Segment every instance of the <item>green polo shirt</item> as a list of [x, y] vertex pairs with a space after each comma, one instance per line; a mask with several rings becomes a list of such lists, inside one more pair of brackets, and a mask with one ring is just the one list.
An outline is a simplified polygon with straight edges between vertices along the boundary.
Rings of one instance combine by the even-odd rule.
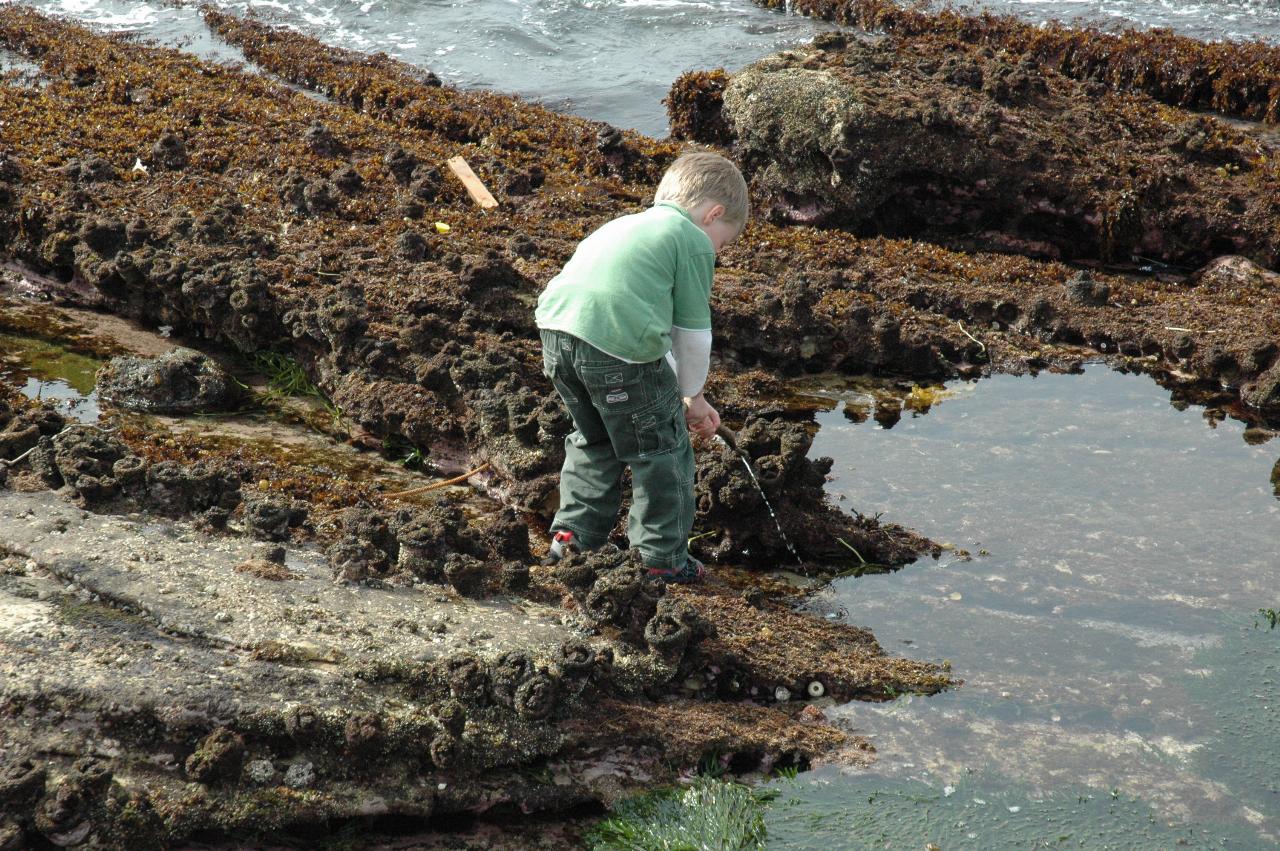
[[676, 204], [661, 201], [646, 211], [612, 220], [585, 238], [559, 274], [549, 283], [539, 298], [535, 316], [538, 328], [566, 332], [611, 355], [627, 361], [642, 363], [660, 359], [671, 349], [670, 328], [704, 331], [712, 328], [709, 301], [716, 253], [709, 236]]

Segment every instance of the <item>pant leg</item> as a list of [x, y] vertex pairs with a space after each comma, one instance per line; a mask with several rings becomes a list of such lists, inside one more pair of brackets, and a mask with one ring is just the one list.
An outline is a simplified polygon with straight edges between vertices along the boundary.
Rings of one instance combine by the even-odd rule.
[[664, 360], [643, 364], [629, 364], [611, 357], [575, 338], [574, 370], [579, 386], [589, 397], [608, 435], [615, 458], [632, 469], [632, 503], [627, 524], [630, 545], [640, 551], [647, 566], [663, 568], [683, 566], [687, 559], [687, 540], [694, 520], [694, 459], [675, 375]]
[[544, 372], [552, 381], [576, 427], [565, 439], [565, 459], [561, 471], [559, 508], [550, 528], [572, 530], [583, 547], [590, 549], [604, 545], [616, 521], [621, 502], [620, 485], [623, 467], [615, 452], [606, 426], [591, 400], [590, 394], [576, 374], [573, 361], [575, 338], [562, 332], [542, 331]]
[[688, 557], [688, 538], [694, 522], [695, 504], [694, 486], [695, 462], [681, 401], [672, 375], [673, 392], [667, 404], [659, 405], [639, 424], [639, 428], [653, 428], [653, 450], [622, 457], [632, 469], [632, 500], [628, 520], [628, 535], [631, 546], [639, 550], [647, 566], [662, 568], [683, 567]]

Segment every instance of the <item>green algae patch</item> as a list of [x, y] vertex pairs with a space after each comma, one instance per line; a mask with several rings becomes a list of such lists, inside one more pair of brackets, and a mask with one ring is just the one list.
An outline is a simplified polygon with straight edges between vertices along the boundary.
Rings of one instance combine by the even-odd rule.
[[151, 622], [145, 617], [102, 603], [82, 601], [71, 598], [64, 598], [59, 602], [58, 613], [63, 622], [74, 626], [146, 629], [151, 628]]
[[84, 397], [93, 392], [95, 385], [95, 375], [102, 363], [100, 359], [77, 353], [59, 343], [42, 338], [8, 333], [0, 333], [0, 375], [16, 376], [25, 373], [43, 382], [62, 381]]
[[743, 784], [711, 777], [698, 777], [689, 786], [661, 790], [624, 801], [615, 810], [612, 816], [592, 829], [584, 839], [591, 851], [624, 851], [628, 849], [690, 849], [715, 848], [730, 851], [755, 851], [766, 847], [765, 813], [767, 804], [779, 795], [776, 790], [754, 789]]

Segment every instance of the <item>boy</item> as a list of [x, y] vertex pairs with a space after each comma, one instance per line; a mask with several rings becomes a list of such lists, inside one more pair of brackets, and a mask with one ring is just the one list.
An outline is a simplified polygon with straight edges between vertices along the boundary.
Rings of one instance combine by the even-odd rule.
[[719, 415], [702, 395], [712, 344], [709, 299], [716, 253], [740, 234], [748, 215], [748, 187], [733, 163], [714, 153], [698, 152], [680, 156], [662, 177], [651, 209], [612, 220], [588, 236], [538, 299], [536, 318], [544, 350], [544, 368], [572, 417], [575, 428], [566, 438], [560, 489], [560, 506], [552, 524], [551, 560], [559, 560], [570, 546], [587, 551], [604, 545], [620, 508], [620, 481], [625, 465], [632, 470], [632, 503], [628, 520], [628, 541], [640, 553], [650, 575], [667, 582], [695, 582], [703, 576], [703, 565], [688, 554], [687, 541], [694, 519], [694, 459], [688, 431], [710, 438], [720, 425]]

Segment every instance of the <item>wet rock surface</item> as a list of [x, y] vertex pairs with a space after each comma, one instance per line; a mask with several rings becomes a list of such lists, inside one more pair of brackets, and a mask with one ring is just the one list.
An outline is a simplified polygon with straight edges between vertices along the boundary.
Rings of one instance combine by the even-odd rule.
[[[321, 553], [290, 548], [285, 557], [291, 581], [270, 580], [240, 569], [259, 547], [246, 538], [204, 533], [185, 523], [90, 514], [49, 493], [0, 492], [0, 532], [7, 553], [0, 576], [0, 668], [5, 675], [0, 714], [0, 791], [14, 836], [71, 845], [92, 833], [107, 847], [161, 846], [199, 829], [264, 833], [321, 818], [485, 812], [493, 807], [566, 808], [580, 802], [612, 798], [697, 762], [708, 748], [744, 754], [750, 763], [805, 764], [824, 759], [856, 764], [869, 758], [865, 742], [829, 727], [805, 726], [768, 707], [716, 702], [714, 689], [696, 700], [654, 704], [650, 700], [692, 676], [713, 678], [697, 649], [718, 633], [715, 610], [702, 601], [670, 596], [638, 575], [630, 584], [642, 586], [623, 605], [617, 566], [600, 563], [585, 605], [564, 608], [515, 597], [471, 602], [435, 584], [393, 589], [334, 584]], [[869, 669], [902, 687], [936, 691], [945, 681], [920, 675], [928, 666], [884, 658], [871, 638], [850, 628], [810, 621], [853, 658], [876, 659]], [[63, 757], [94, 745], [104, 755], [91, 763]], [[548, 784], [517, 769], [543, 764], [555, 780]], [[750, 646], [735, 655], [742, 671], [754, 670]], [[635, 626], [625, 635], [612, 628], [621, 621]], [[307, 790], [306, 805], [288, 790]]]
[[183, 414], [216, 412], [232, 409], [240, 398], [239, 387], [227, 372], [208, 355], [187, 348], [177, 348], [156, 358], [119, 357], [112, 360], [97, 374], [97, 393], [104, 403], [128, 410], [149, 413]]
[[[833, 32], [817, 39], [813, 48], [778, 54], [731, 75], [718, 104], [701, 77], [677, 85], [668, 101], [675, 126], [703, 133], [699, 141], [725, 142], [722, 122], [765, 213], [781, 221], [836, 225], [859, 232], [921, 238], [965, 248], [994, 249], [1057, 259], [1130, 262], [1134, 255], [1192, 268], [1224, 252], [1242, 253], [1269, 267], [1280, 261], [1280, 221], [1272, 203], [1280, 184], [1272, 147], [1209, 117], [1167, 108], [1142, 95], [1100, 95], [1096, 84], [1078, 82], [993, 49], [939, 44], [936, 39], [892, 39], [871, 43]], [[682, 110], [701, 110], [702, 117], [687, 116]]]

